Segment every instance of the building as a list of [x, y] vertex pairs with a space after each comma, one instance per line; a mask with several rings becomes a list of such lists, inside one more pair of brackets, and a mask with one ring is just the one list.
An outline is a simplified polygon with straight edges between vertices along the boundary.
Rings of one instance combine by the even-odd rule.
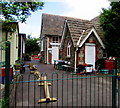
[[60, 46], [62, 37], [62, 33], [64, 25], [65, 18], [66, 19], [76, 20], [78, 21], [82, 19], [73, 18], [64, 16], [55, 15], [47, 14], [42, 14], [42, 18], [41, 31], [40, 40], [41, 40], [40, 44], [41, 42], [41, 50], [40, 50], [42, 58], [43, 62], [42, 60], [43, 63], [52, 64], [54, 63], [54, 60], [58, 60], [61, 59], [62, 55], [61, 55], [62, 53], [60, 49]]
[[54, 62], [54, 60], [59, 60], [61, 59], [69, 62], [72, 68], [73, 66], [76, 72], [76, 67], [80, 64], [86, 63], [88, 64], [92, 64], [94, 68], [95, 66], [95, 61], [106, 56], [104, 42], [104, 37], [102, 29], [100, 26], [99, 20], [99, 16], [97, 17], [96, 17], [90, 21], [81, 19], [68, 17], [55, 15], [47, 14], [43, 14], [42, 16], [41, 35], [40, 37], [41, 41], [41, 55], [43, 58], [43, 62], [49, 64], [49, 63], [53, 64]]
[[1, 56], [0, 54], [1, 58], [1, 62], [5, 62], [5, 41], [10, 41], [10, 64], [13, 65], [15, 64], [15, 62], [18, 58], [18, 40], [19, 36], [18, 38], [19, 34], [19, 29], [18, 22], [11, 22], [9, 23], [3, 23], [1, 32], [2, 32], [0, 36], [1, 43], [0, 46], [1, 47], [0, 50]]
[[64, 28], [63, 32], [61, 45], [62, 51], [62, 59], [70, 62], [71, 67], [75, 67], [74, 68], [76, 72], [76, 67], [80, 64], [86, 63], [87, 64], [92, 64], [95, 69], [95, 64], [96, 60], [104, 57], [104, 51], [105, 47], [103, 41], [104, 41], [104, 37], [103, 32], [100, 26], [99, 21], [99, 17], [97, 17], [90, 21], [86, 21], [82, 20], [81, 21], [69, 20], [65, 20]]
[[20, 33], [19, 34], [19, 44], [18, 53], [18, 57], [23, 60], [24, 60], [25, 52], [25, 46], [26, 34]]

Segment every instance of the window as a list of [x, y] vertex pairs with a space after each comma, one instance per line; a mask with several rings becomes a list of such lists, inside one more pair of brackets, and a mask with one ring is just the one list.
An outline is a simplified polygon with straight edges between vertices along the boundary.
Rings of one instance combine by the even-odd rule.
[[45, 50], [43, 48], [44, 45], [42, 44], [44, 44], [42, 39], [41, 44], [41, 51]]
[[70, 47], [71, 47], [70, 43], [68, 43], [67, 50], [67, 57], [70, 57]]
[[58, 43], [58, 37], [53, 37], [53, 43]]
[[107, 58], [107, 52], [104, 48], [103, 51], [103, 58]]

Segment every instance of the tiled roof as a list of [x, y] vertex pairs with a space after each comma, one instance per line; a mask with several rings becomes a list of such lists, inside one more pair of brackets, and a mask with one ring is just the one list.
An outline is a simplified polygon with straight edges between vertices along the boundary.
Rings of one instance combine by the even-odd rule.
[[103, 32], [100, 26], [99, 19], [99, 17], [96, 17], [96, 18], [90, 21], [85, 21], [83, 20], [79, 21], [71, 20], [67, 20], [67, 24], [69, 29], [72, 40], [73, 40], [74, 46], [76, 46], [79, 39], [80, 38], [81, 38], [80, 41], [81, 43], [83, 41], [92, 28], [93, 26], [102, 40], [103, 40]]
[[81, 37], [80, 43], [81, 42], [82, 42], [88, 34], [90, 32], [91, 28], [88, 28], [88, 29], [84, 31]]
[[98, 34], [102, 40], [103, 42], [104, 40], [104, 34], [101, 26], [100, 25], [100, 19], [99, 16], [96, 17], [95, 18], [91, 20], [91, 24], [92, 22]]
[[62, 35], [64, 24], [65, 19], [67, 19], [77, 21], [82, 21], [82, 19], [75, 18], [63, 16], [55, 15], [47, 14], [43, 13], [45, 14], [42, 14], [42, 28], [41, 26], [42, 30], [41, 28], [41, 34], [44, 35], [55, 35], [62, 36]]
[[71, 37], [73, 41], [74, 45], [76, 45], [83, 31], [83, 30], [87, 30], [87, 28], [86, 23], [89, 21], [82, 21], [84, 20], [80, 21], [68, 20], [67, 19], [67, 23], [70, 33]]
[[[81, 41], [84, 40], [84, 39], [90, 31], [93, 26], [94, 26], [95, 29], [102, 40], [104, 40], [102, 28], [100, 26], [99, 20], [99, 16], [96, 17], [90, 21], [86, 20], [84, 20], [76, 18], [69, 17], [56, 15], [47, 14], [43, 13], [45, 14], [42, 14], [42, 24], [41, 29], [42, 27], [41, 32], [41, 36], [44, 35], [44, 36], [47, 35], [53, 35], [62, 36], [64, 25], [65, 20], [67, 20], [67, 25], [69, 29], [71, 36], [71, 37], [73, 41], [75, 47], [82, 33]], [[84, 30], [84, 34], [83, 32]]]

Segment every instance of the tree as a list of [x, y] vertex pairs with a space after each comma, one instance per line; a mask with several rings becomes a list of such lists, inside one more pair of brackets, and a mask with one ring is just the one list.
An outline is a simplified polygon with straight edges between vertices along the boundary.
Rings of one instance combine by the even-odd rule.
[[103, 9], [103, 11], [100, 17], [100, 22], [104, 32], [105, 36], [105, 41], [106, 49], [108, 53], [108, 56], [113, 56], [120, 57], [120, 1], [118, 2], [113, 2], [109, 5], [112, 6], [108, 9]]
[[22, 23], [26, 21], [26, 17], [27, 19], [31, 14], [31, 13], [36, 11], [40, 9], [42, 9], [42, 8], [44, 4], [44, 2], [39, 2], [39, 0], [31, 0], [31, 3], [30, 0], [28, 1], [30, 2], [25, 1], [27, 2], [10, 2], [10, 0], [9, 1], [9, 2], [0, 1], [0, 5], [2, 8], [2, 14], [5, 20], [5, 22], [13, 22], [18, 21], [22, 22]]
[[38, 40], [39, 42], [39, 38], [33, 38], [29, 36], [31, 35], [29, 35], [26, 40], [25, 47], [25, 52], [28, 52], [26, 53], [30, 55], [38, 53], [40, 49], [40, 46]]

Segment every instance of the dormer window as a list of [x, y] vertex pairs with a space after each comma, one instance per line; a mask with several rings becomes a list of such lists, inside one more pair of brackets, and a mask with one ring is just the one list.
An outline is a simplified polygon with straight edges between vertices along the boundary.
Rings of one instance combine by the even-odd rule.
[[53, 41], [51, 42], [55, 43], [58, 43], [58, 37], [53, 37]]
[[70, 46], [71, 48], [70, 42], [68, 42], [67, 49], [67, 57], [70, 57]]

